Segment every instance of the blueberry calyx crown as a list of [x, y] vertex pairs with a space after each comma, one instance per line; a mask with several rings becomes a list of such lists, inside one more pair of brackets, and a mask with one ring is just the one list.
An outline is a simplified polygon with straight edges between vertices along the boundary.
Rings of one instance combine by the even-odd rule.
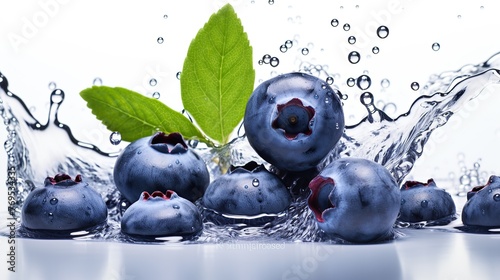
[[431, 178], [432, 179], [428, 179], [427, 183], [423, 183], [418, 181], [406, 181], [401, 188], [401, 190], [407, 190], [422, 187], [436, 187], [436, 185], [433, 179]]
[[[318, 222], [324, 222], [323, 213], [326, 209], [335, 208], [335, 205], [333, 205], [328, 196], [328, 195], [334, 187], [335, 183], [333, 179], [328, 177], [328, 178], [321, 176], [317, 176], [310, 182], [309, 187], [312, 192], [308, 199], [308, 204], [310, 208], [313, 212]], [[325, 191], [327, 192], [327, 196], [322, 198]]]
[[187, 152], [188, 147], [183, 138], [181, 134], [175, 132], [167, 135], [163, 132], [158, 132], [153, 135], [150, 141], [150, 146], [156, 150], [163, 153], [174, 154], [179, 154]]
[[312, 133], [310, 126], [311, 121], [315, 114], [314, 108], [310, 106], [305, 106], [299, 98], [294, 98], [284, 104], [278, 104], [277, 107], [278, 115], [274, 121], [273, 120], [272, 127], [275, 129], [281, 129], [285, 132], [285, 136], [288, 140], [292, 140], [296, 138], [300, 133], [307, 135], [311, 135]]
[[60, 174], [57, 174], [53, 177], [47, 177], [44, 182], [45, 187], [46, 186], [52, 185], [61, 186], [70, 186], [75, 185], [82, 182], [82, 177], [79, 173], [73, 181], [69, 175], [62, 173], [58, 173]]
[[467, 193], [467, 200], [471, 199], [475, 194], [488, 186], [493, 183], [494, 183], [495, 180], [500, 177], [494, 176], [490, 176], [489, 180], [488, 181], [485, 185], [482, 185], [474, 187], [468, 192]]
[[142, 192], [141, 196], [141, 200], [147, 201], [147, 200], [155, 198], [160, 198], [166, 200], [170, 200], [175, 198], [179, 196], [175, 192], [171, 190], [167, 190], [164, 194], [160, 191], [154, 191], [154, 192], [150, 194], [146, 191]]
[[260, 166], [257, 162], [253, 161], [251, 161], [242, 166], [237, 166], [231, 165], [228, 171], [228, 174], [237, 173], [255, 173], [260, 171], [265, 170], [265, 168], [263, 164], [260, 164]]

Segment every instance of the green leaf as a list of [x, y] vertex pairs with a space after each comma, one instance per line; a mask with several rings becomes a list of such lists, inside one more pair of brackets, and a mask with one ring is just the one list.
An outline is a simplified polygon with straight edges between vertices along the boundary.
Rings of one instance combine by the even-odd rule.
[[183, 105], [206, 135], [222, 144], [227, 143], [230, 135], [243, 118], [246, 104], [254, 88], [255, 72], [253, 68], [252, 48], [240, 20], [229, 3], [227, 4], [216, 13], [212, 15], [208, 21], [191, 42], [184, 63], [181, 78], [181, 94]]
[[82, 91], [80, 94], [83, 99], [87, 101], [87, 106], [91, 109], [93, 114], [111, 131], [119, 131], [123, 140], [131, 142], [140, 138], [153, 135], [156, 131], [162, 131], [166, 133], [179, 132], [186, 138], [195, 139], [206, 142], [207, 141], [196, 127], [184, 116], [180, 113], [170, 108], [158, 100], [150, 98], [124, 88], [117, 87], [97, 86], [93, 86]]

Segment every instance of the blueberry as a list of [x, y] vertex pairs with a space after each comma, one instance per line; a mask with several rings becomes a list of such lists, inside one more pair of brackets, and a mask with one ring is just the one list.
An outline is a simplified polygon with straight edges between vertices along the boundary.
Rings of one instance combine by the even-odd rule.
[[248, 141], [255, 151], [265, 160], [280, 169], [288, 171], [303, 171], [316, 167], [321, 160], [329, 153], [339, 140], [343, 133], [344, 127], [344, 117], [341, 102], [337, 92], [322, 80], [316, 77], [302, 73], [291, 73], [278, 76], [262, 83], [253, 92], [247, 104], [244, 119], [244, 127]]
[[156, 191], [150, 194], [146, 191], [141, 194], [140, 198], [125, 211], [121, 221], [121, 231], [126, 234], [134, 236], [153, 237], [180, 236], [194, 236], [202, 230], [202, 223], [201, 216], [196, 206], [190, 201], [179, 196], [173, 191], [167, 190], [164, 195], [161, 191]]
[[391, 174], [381, 165], [370, 160], [355, 158], [343, 158], [332, 162], [323, 169], [310, 183], [309, 187], [312, 191], [308, 199], [308, 203], [315, 216], [319, 226], [325, 233], [335, 235], [345, 240], [356, 243], [372, 242], [388, 237], [392, 234], [392, 229], [399, 212], [401, 196], [398, 186]]
[[205, 163], [193, 150], [189, 148], [182, 137], [179, 133], [172, 133], [167, 135], [161, 131], [152, 136], [142, 138], [133, 142], [126, 147], [117, 159], [114, 169], [114, 181], [117, 188], [124, 197], [131, 202], [136, 201], [143, 191], [151, 193], [158, 190], [163, 192], [167, 191], [167, 186], [181, 196], [193, 202], [202, 196], [209, 183], [209, 174]]
[[214, 180], [208, 187], [203, 197], [202, 202], [205, 207], [223, 215], [230, 215], [245, 216], [250, 217], [265, 214], [277, 214], [287, 209], [291, 202], [291, 195], [280, 179], [275, 175], [269, 172], [264, 166], [252, 161], [243, 166], [231, 166], [227, 173]]
[[464, 206], [461, 215], [463, 224], [469, 226], [494, 227], [500, 227], [500, 177], [496, 176], [490, 176], [488, 183], [486, 185], [473, 188], [467, 195], [467, 201]]
[[427, 222], [427, 225], [441, 225], [450, 223], [455, 218], [456, 208], [451, 195], [444, 190], [437, 187], [433, 179], [429, 179], [427, 183], [423, 183], [415, 181], [407, 181], [401, 188], [401, 205], [399, 221], [412, 223]]
[[24, 227], [33, 230], [64, 231], [78, 231], [87, 229], [96, 226], [105, 222], [107, 217], [107, 208], [104, 201], [100, 195], [85, 182], [82, 179], [81, 175], [77, 175], [73, 181], [68, 174], [57, 174], [56, 176], [45, 178], [44, 187], [34, 189], [27, 197], [22, 209], [22, 223]]

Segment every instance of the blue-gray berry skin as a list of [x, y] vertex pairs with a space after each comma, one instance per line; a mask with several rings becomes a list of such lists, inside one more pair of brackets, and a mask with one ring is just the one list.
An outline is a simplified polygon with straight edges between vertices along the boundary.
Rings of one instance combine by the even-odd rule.
[[316, 167], [321, 160], [330, 152], [342, 136], [345, 124], [342, 106], [338, 93], [322, 80], [304, 73], [290, 73], [275, 77], [260, 84], [253, 92], [247, 104], [244, 119], [245, 133], [250, 144], [257, 153], [265, 160], [280, 169], [288, 171], [303, 171]]
[[447, 224], [455, 219], [456, 211], [456, 206], [450, 194], [443, 189], [437, 187], [433, 179], [429, 179], [427, 183], [425, 183], [414, 181], [407, 181], [401, 188], [401, 204], [400, 215], [398, 218], [399, 221], [412, 223], [423, 222], [428, 222], [429, 225], [440, 225]]
[[124, 214], [121, 221], [121, 231], [126, 234], [139, 237], [154, 237], [181, 236], [193, 236], [200, 232], [203, 228], [201, 216], [196, 206], [188, 200], [178, 196], [175, 192], [168, 190], [164, 193], [156, 191], [151, 194], [147, 192], [143, 192], [138, 200], [127, 209]]
[[44, 187], [36, 188], [30, 193], [26, 199], [22, 209], [22, 225], [26, 228], [32, 230], [57, 231], [67, 231], [65, 232], [84, 230], [101, 224], [105, 222], [107, 218], [107, 208], [105, 203], [101, 196], [87, 183], [83, 181], [81, 176], [77, 175], [73, 181], [70, 176], [64, 174], [59, 174], [53, 177], [47, 177], [44, 183]]
[[150, 193], [156, 191], [167, 192], [167, 187], [174, 191], [180, 196], [185, 198], [193, 202], [202, 196], [209, 183], [209, 173], [205, 162], [193, 150], [189, 148], [180, 134], [176, 133], [172, 133], [168, 135], [161, 132], [152, 136], [142, 138], [131, 143], [122, 151], [115, 164], [114, 169], [114, 182], [117, 188], [124, 197], [131, 202], [136, 201], [143, 191]]
[[312, 192], [309, 197], [308, 202], [310, 208], [314, 213], [319, 226], [326, 233], [335, 235], [350, 242], [357, 243], [373, 242], [391, 235], [397, 217], [400, 209], [401, 194], [396, 182], [388, 170], [381, 165], [370, 160], [355, 158], [343, 158], [332, 162], [323, 169], [308, 185]]
[[291, 202], [291, 196], [288, 190], [277, 176], [269, 172], [265, 167], [254, 162], [250, 162], [243, 166], [236, 167], [232, 166], [228, 172], [213, 181], [209, 186], [202, 199], [204, 206], [221, 214], [249, 216], [254, 216], [262, 214], [276, 214], [287, 209]]
[[483, 186], [476, 187], [467, 194], [467, 201], [464, 206], [461, 215], [463, 224], [469, 226], [494, 227], [500, 227], [500, 177], [496, 176], [491, 176], [487, 184]]

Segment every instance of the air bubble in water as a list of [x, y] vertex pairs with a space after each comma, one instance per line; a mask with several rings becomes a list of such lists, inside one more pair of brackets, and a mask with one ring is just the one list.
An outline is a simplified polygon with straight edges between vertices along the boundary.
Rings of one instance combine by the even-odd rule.
[[152, 95], [153, 98], [158, 99], [160, 98], [160, 93], [158, 92], [154, 92]]
[[346, 82], [349, 87], [353, 87], [355, 84], [356, 83], [354, 78], [350, 77], [351, 78], [348, 78]]
[[382, 78], [381, 83], [382, 88], [388, 88], [390, 85], [390, 81], [387, 79], [383, 79]]
[[331, 24], [333, 27], [337, 27], [339, 25], [339, 21], [336, 19], [332, 19], [331, 22]]
[[56, 87], [56, 83], [54, 82], [50, 82], [48, 85], [48, 87], [50, 90], [54, 90]]
[[309, 53], [309, 49], [307, 48], [302, 48], [301, 53], [304, 55], [308, 55]]
[[416, 91], [418, 90], [420, 85], [419, 84], [418, 82], [412, 82], [411, 85], [411, 89], [415, 91]]
[[156, 86], [157, 84], [157, 80], [155, 78], [151, 78], [149, 82], [150, 86]]
[[157, 40], [158, 43], [161, 44], [165, 41], [164, 40], [163, 37], [158, 37]]
[[116, 145], [120, 144], [120, 143], [122, 139], [121, 134], [117, 131], [113, 132], [112, 132], [109, 138], [110, 142], [112, 145]]
[[362, 75], [358, 77], [356, 83], [357, 81], [357, 85], [360, 89], [364, 90], [368, 89], [371, 85], [371, 78], [369, 76], [365, 75]]
[[348, 43], [351, 44], [355, 44], [356, 42], [356, 38], [354, 36], [350, 36], [348, 39]]
[[349, 31], [350, 29], [350, 24], [346, 23], [347, 24], [344, 24], [343, 28], [345, 31]]
[[348, 58], [349, 62], [353, 64], [357, 64], [360, 60], [360, 55], [357, 51], [353, 51], [349, 53]]
[[432, 49], [435, 51], [441, 50], [440, 49], [440, 44], [436, 42], [437, 43], [433, 43], [432, 45]]
[[377, 36], [382, 39], [388, 38], [387, 37], [389, 34], [389, 30], [387, 26], [379, 26], [377, 29]]
[[273, 67], [277, 67], [279, 64], [279, 59], [276, 57], [272, 57], [270, 61], [270, 65]]
[[378, 54], [380, 50], [379, 49], [377, 46], [374, 46], [372, 49], [372, 53], [374, 54]]
[[327, 84], [332, 85], [334, 82], [334, 78], [330, 76], [326, 78], [326, 82]]
[[103, 83], [101, 78], [97, 77], [95, 79], [94, 77], [93, 84], [95, 86], [101, 86]]

